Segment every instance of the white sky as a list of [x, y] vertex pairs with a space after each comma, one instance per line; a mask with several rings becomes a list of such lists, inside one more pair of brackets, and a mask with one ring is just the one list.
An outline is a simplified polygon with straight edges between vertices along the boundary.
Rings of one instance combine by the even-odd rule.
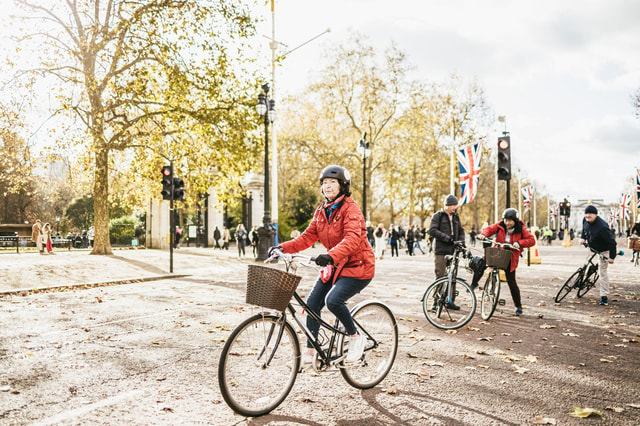
[[[640, 2], [621, 0], [545, 0], [527, 1], [501, 0], [402, 0], [390, 1], [368, 0], [327, 0], [323, 1], [275, 0], [276, 40], [287, 44], [285, 51], [296, 47], [330, 27], [332, 31], [288, 55], [276, 73], [276, 99], [304, 88], [324, 65], [320, 56], [323, 48], [346, 40], [348, 28], [361, 33], [382, 50], [394, 42], [408, 54], [408, 61], [418, 68], [414, 78], [425, 81], [443, 81], [454, 72], [467, 79], [476, 78], [485, 89], [488, 101], [496, 115], [506, 115], [507, 130], [511, 133], [513, 166], [558, 200], [602, 199], [606, 202], [618, 202], [622, 191], [632, 191], [634, 167], [640, 166], [640, 120], [635, 119], [630, 96], [640, 85]], [[260, 41], [270, 56], [271, 16], [268, 0], [256, 12], [264, 15], [266, 21], [260, 31]], [[494, 143], [504, 126], [496, 121]], [[267, 57], [264, 76], [270, 79], [270, 64]]]
[[[513, 167], [520, 169], [523, 177], [531, 179], [558, 200], [567, 196], [574, 202], [583, 199], [602, 199], [606, 202], [618, 202], [622, 191], [632, 191], [634, 167], [640, 166], [640, 121], [634, 117], [630, 96], [640, 85], [640, 2], [631, 0], [401, 0], [391, 1], [369, 0], [275, 0], [276, 40], [288, 46], [278, 53], [293, 49], [329, 28], [330, 32], [292, 52], [276, 70], [276, 100], [287, 94], [296, 93], [310, 83], [323, 64], [320, 54], [323, 49], [346, 40], [348, 28], [361, 33], [382, 50], [394, 42], [408, 54], [408, 61], [418, 68], [413, 78], [425, 81], [443, 81], [454, 72], [466, 79], [478, 79], [496, 116], [505, 114], [507, 129], [511, 132]], [[261, 5], [254, 12], [266, 18], [255, 46], [264, 48], [265, 78], [270, 79], [270, 57], [271, 15], [268, 0], [258, 1]], [[12, 27], [3, 24], [0, 34], [4, 46]], [[0, 0], [3, 10], [11, 9], [12, 0]], [[494, 144], [503, 127], [496, 119]], [[493, 179], [493, 172], [484, 171], [481, 179]], [[5, 24], [6, 13], [1, 15], [0, 23]]]

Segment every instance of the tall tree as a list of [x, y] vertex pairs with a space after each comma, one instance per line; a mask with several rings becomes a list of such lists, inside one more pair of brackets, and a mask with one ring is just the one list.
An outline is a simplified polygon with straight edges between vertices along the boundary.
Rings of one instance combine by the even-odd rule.
[[[223, 160], [231, 162], [247, 149], [246, 137], [249, 101], [244, 96], [256, 93], [254, 82], [234, 71], [241, 69], [244, 38], [253, 34], [253, 23], [244, 4], [236, 1], [174, 0], [68, 0], [51, 5], [29, 0], [17, 0], [25, 9], [30, 20], [36, 20], [39, 32], [28, 36], [40, 39], [39, 51], [44, 53], [41, 66], [32, 71], [56, 76], [61, 83], [58, 99], [63, 110], [71, 111], [85, 127], [94, 169], [93, 193], [95, 221], [95, 243], [91, 254], [112, 254], [109, 239], [109, 197], [110, 171], [114, 152], [126, 150], [132, 146], [149, 148], [141, 158], [148, 158], [143, 164], [157, 165], [164, 159], [168, 161], [176, 160], [176, 168], [186, 174], [192, 160], [198, 163], [206, 154], [218, 159], [214, 154], [216, 145], [230, 155]], [[204, 150], [199, 149], [213, 134], [219, 137]], [[149, 152], [157, 154], [148, 162]]]

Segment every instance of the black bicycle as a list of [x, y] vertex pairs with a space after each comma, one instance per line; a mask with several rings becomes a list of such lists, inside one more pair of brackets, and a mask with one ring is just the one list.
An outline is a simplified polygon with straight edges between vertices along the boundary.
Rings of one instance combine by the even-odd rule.
[[577, 289], [577, 297], [580, 298], [583, 296], [596, 285], [596, 283], [599, 278], [598, 264], [594, 260], [595, 256], [599, 256], [599, 253], [590, 248], [591, 254], [588, 258], [586, 263], [570, 276], [559, 290], [555, 298], [555, 303], [560, 303], [573, 289]]
[[445, 256], [447, 263], [447, 275], [438, 279], [428, 286], [421, 300], [426, 319], [433, 325], [438, 328], [447, 330], [460, 328], [469, 322], [475, 313], [477, 304], [476, 298], [468, 283], [457, 275], [461, 259], [471, 259], [471, 254], [462, 241], [456, 241], [454, 245], [454, 254]]
[[[247, 285], [247, 302], [276, 311], [258, 313], [245, 320], [231, 333], [221, 353], [218, 372], [218, 381], [223, 398], [234, 411], [245, 416], [260, 416], [268, 413], [280, 405], [290, 392], [300, 370], [301, 353], [297, 333], [289, 319], [290, 317], [314, 347], [316, 354], [312, 367], [318, 372], [334, 369], [338, 370], [350, 385], [359, 389], [368, 389], [377, 385], [386, 377], [393, 365], [398, 348], [398, 329], [396, 320], [390, 309], [382, 302], [370, 300], [361, 302], [351, 309], [351, 315], [360, 333], [367, 339], [362, 357], [355, 363], [345, 363], [349, 336], [337, 319], [331, 325], [311, 311], [295, 290], [301, 277], [288, 272], [298, 265], [311, 265], [313, 258], [304, 255], [279, 253], [280, 259], [284, 261], [286, 271], [258, 265], [249, 265]], [[311, 316], [321, 325], [318, 337], [314, 338], [302, 319], [298, 319], [296, 307], [292, 302], [292, 297], [307, 315]]]
[[485, 320], [489, 320], [494, 313], [498, 304], [504, 304], [504, 300], [499, 299], [501, 284], [500, 271], [509, 269], [512, 252], [510, 251], [516, 247], [508, 243], [500, 243], [490, 238], [484, 238], [483, 242], [488, 242], [493, 245], [485, 248], [485, 258], [486, 264], [489, 270], [482, 294], [481, 301], [481, 317]]

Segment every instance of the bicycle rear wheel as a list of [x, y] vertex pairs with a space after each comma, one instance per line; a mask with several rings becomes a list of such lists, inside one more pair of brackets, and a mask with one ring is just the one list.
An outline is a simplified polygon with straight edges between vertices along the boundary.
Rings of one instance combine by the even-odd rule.
[[582, 268], [577, 271], [573, 273], [569, 278], [563, 285], [558, 292], [555, 298], [555, 303], [560, 303], [571, 291], [575, 287], [579, 287], [582, 283], [583, 274]]
[[[394, 316], [388, 307], [381, 303], [371, 301], [355, 307], [352, 314], [361, 335], [367, 336], [363, 358], [359, 362], [349, 365], [343, 364], [340, 371], [345, 380], [352, 386], [359, 389], [368, 389], [374, 387], [384, 379], [392, 367], [397, 353], [398, 341], [398, 327]], [[340, 350], [344, 353], [346, 344], [345, 339], [343, 337]]]
[[448, 277], [443, 277], [433, 282], [427, 289], [423, 298], [423, 310], [428, 321], [433, 325], [438, 328], [447, 330], [460, 328], [469, 322], [476, 311], [477, 301], [474, 293], [464, 280], [457, 278], [453, 284], [454, 288], [454, 298], [453, 303], [459, 307], [459, 310], [452, 309], [447, 302], [448, 294]]
[[481, 306], [481, 315], [484, 321], [490, 319], [496, 308], [499, 300], [500, 290], [500, 285], [499, 270], [493, 268], [489, 273], [482, 293]]
[[221, 393], [226, 403], [238, 414], [253, 417], [267, 414], [283, 402], [292, 388], [298, 372], [300, 361], [300, 348], [296, 333], [291, 325], [278, 316], [258, 314], [244, 321], [230, 335], [221, 353], [218, 372], [218, 379]]
[[640, 251], [634, 251], [634, 255], [633, 253], [634, 259], [634, 266], [637, 266], [639, 263], [640, 255]]
[[594, 288], [596, 283], [599, 278], [599, 275], [597, 271], [596, 271], [589, 276], [583, 280], [582, 284], [578, 289], [577, 293], [577, 297], [581, 298], [582, 297], [589, 291], [593, 288]]

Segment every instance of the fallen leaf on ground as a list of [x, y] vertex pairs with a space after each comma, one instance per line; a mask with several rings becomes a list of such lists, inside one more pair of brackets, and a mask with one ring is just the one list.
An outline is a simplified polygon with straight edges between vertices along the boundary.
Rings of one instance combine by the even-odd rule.
[[387, 394], [397, 394], [397, 389], [395, 387], [391, 386], [385, 389], [383, 387], [382, 392], [383, 392]]
[[515, 369], [515, 373], [522, 374], [524, 374], [530, 370], [522, 367], [518, 367]]
[[533, 424], [537, 424], [548, 425], [546, 424], [552, 425], [556, 425], [556, 420], [552, 418], [548, 418], [540, 416], [537, 416], [532, 422]]
[[577, 334], [573, 333], [562, 333], [562, 335], [570, 337], [581, 337]]
[[539, 328], [544, 329], [551, 329], [556, 327], [557, 326], [546, 324], [544, 324], [539, 327]]
[[600, 362], [608, 363], [612, 363], [613, 361], [614, 360], [606, 359], [602, 358], [601, 360], [600, 358]]
[[609, 406], [604, 409], [612, 411], [616, 413], [621, 413], [625, 411], [624, 408], [620, 407], [613, 407]]
[[529, 361], [531, 363], [537, 362], [538, 358], [538, 356], [533, 355], [529, 355], [525, 357], [525, 360]]
[[591, 408], [585, 408], [577, 407], [573, 406], [574, 412], [570, 413], [569, 412], [569, 416], [575, 417], [584, 418], [588, 417], [592, 415], [597, 415], [602, 417], [602, 413], [598, 410]]

